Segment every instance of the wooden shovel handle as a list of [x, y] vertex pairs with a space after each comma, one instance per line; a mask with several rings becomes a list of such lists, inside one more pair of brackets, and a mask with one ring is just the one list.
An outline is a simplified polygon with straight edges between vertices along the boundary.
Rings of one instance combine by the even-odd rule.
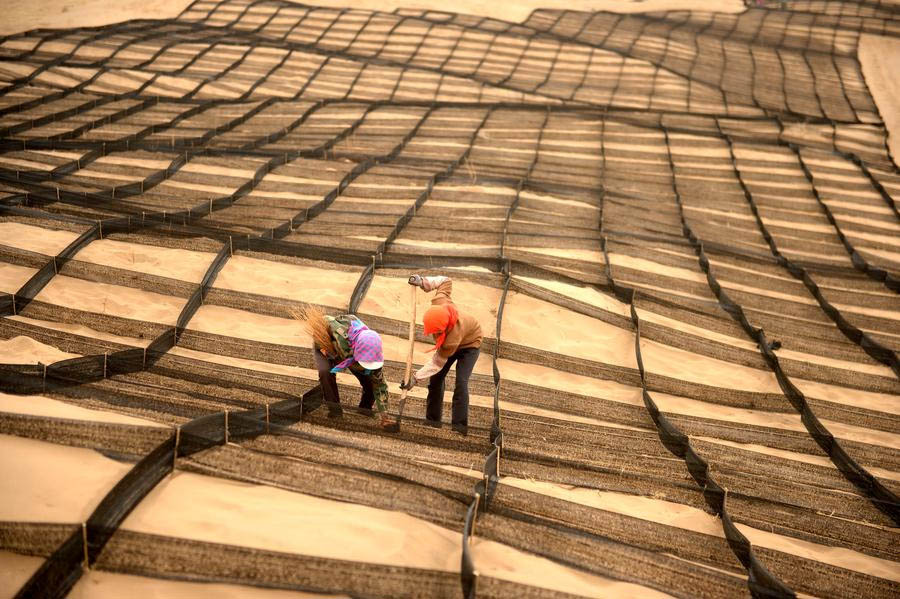
[[[410, 313], [409, 332], [408, 336], [409, 342], [409, 348], [406, 363], [404, 381], [407, 385], [411, 379], [412, 361], [414, 352], [415, 334], [416, 304], [416, 287], [410, 284]], [[402, 416], [405, 405], [408, 390], [405, 389], [401, 391], [401, 396], [398, 411], [398, 423]]]

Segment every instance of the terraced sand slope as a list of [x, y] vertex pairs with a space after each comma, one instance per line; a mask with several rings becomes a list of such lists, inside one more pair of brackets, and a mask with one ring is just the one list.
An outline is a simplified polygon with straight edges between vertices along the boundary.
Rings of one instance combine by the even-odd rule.
[[[0, 596], [423, 597], [893, 597], [900, 594], [900, 242], [895, 48], [900, 29], [892, 3], [734, 2], [710, 6], [681, 0], [573, 3], [299, 3], [276, 0], [183, 0], [140, 3], [0, 3], [7, 16], [0, 31], [0, 154], [0, 470]], [[360, 386], [352, 373], [337, 374], [342, 407], [323, 405], [310, 337], [291, 314], [305, 304], [357, 316], [383, 337], [389, 414], [398, 419], [414, 301], [413, 366], [432, 359], [421, 322], [432, 296], [406, 284], [410, 273], [450, 277], [457, 309], [480, 322], [484, 339], [470, 379], [467, 431], [449, 427], [456, 369], [447, 376], [442, 424], [424, 420], [428, 384], [422, 381], [407, 395], [398, 432], [384, 431], [369, 411], [356, 409]]]

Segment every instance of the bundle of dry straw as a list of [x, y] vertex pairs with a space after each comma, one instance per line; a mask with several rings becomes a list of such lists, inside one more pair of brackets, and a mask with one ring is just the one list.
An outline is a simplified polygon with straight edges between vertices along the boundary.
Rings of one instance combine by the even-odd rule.
[[333, 345], [330, 329], [325, 319], [325, 312], [320, 308], [309, 304], [305, 304], [299, 307], [291, 307], [289, 311], [292, 317], [300, 321], [303, 326], [305, 331], [313, 338], [315, 345], [322, 349], [326, 355], [334, 355], [335, 351]]

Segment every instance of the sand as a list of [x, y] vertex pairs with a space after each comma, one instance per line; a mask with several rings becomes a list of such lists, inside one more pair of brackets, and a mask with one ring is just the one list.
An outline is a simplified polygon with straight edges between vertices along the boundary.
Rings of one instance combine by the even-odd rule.
[[529, 247], [509, 245], [509, 249], [550, 256], [578, 260], [599, 265], [604, 264], [604, 258], [602, 252], [598, 250], [575, 249], [569, 248], [562, 249], [538, 247]]
[[103, 497], [132, 466], [107, 458], [92, 450], [59, 445], [0, 434], [0, 471], [4, 471], [3, 482], [0, 486], [0, 521], [77, 523], [85, 521]]
[[500, 358], [497, 363], [502, 378], [556, 390], [563, 389], [569, 392], [633, 405], [642, 406], [641, 392], [639, 388], [626, 385], [610, 380], [594, 378], [561, 371], [544, 366], [526, 363]]
[[162, 247], [104, 239], [100, 239], [92, 242], [76, 254], [75, 259], [86, 262], [196, 283], [200, 282], [215, 257], [213, 253]]
[[[653, 392], [652, 397], [663, 412], [711, 419], [738, 424], [766, 427], [783, 430], [802, 431], [806, 430], [798, 414], [792, 412], [782, 413], [766, 412], [714, 404], [660, 392]], [[894, 448], [900, 447], [900, 435], [841, 423], [825, 419], [821, 422], [838, 438]]]
[[792, 381], [806, 396], [836, 403], [855, 406], [862, 408], [894, 414], [900, 414], [900, 396], [890, 394], [851, 389], [829, 384], [792, 377]]
[[0, 226], [0, 237], [4, 245], [39, 253], [49, 256], [55, 256], [79, 236], [79, 234], [71, 231], [63, 230], [57, 230], [8, 221], [1, 221]]
[[858, 55], [865, 81], [889, 132], [888, 142], [895, 165], [900, 166], [900, 79], [897, 75], [900, 70], [900, 39], [870, 34], [862, 34], [859, 40]]
[[211, 333], [249, 340], [303, 347], [312, 347], [311, 337], [303, 330], [299, 322], [291, 318], [284, 318], [253, 313], [248, 311], [208, 304], [200, 306], [188, 325], [189, 330]]
[[0, 364], [48, 364], [62, 360], [78, 357], [78, 355], [64, 352], [25, 336], [18, 336], [4, 340], [0, 340]]
[[0, 263], [0, 292], [14, 294], [16, 294], [21, 288], [37, 271], [37, 269], [6, 263]]
[[133, 417], [118, 413], [101, 410], [83, 408], [73, 404], [35, 395], [12, 395], [0, 392], [0, 412], [46, 417], [85, 421], [144, 426], [163, 426], [158, 423], [146, 419]]
[[[585, 315], [573, 313], [566, 309], [521, 293], [510, 291], [505, 305], [501, 338], [505, 341], [612, 365], [637, 368], [633, 348], [634, 338], [632, 333]], [[542, 330], [542, 334], [535, 333]]]
[[171, 18], [177, 16], [180, 11], [189, 4], [189, 0], [122, 0], [112, 3], [105, 0], [39, 0], [23, 3], [18, 0], [4, 0], [0, 5], [4, 18], [0, 27], [0, 35], [6, 35], [34, 28], [65, 28], [102, 25], [137, 18]]
[[[123, 529], [154, 534], [175, 535], [183, 538], [376, 564], [388, 564], [458, 572], [460, 556], [460, 534], [403, 513], [319, 498], [265, 486], [245, 484], [184, 472], [178, 472], [160, 483], [123, 523]], [[640, 592], [642, 596], [666, 596], [638, 586], [607, 581], [489, 541], [479, 540], [473, 544], [473, 557], [481, 574], [592, 596], [610, 596], [623, 591]], [[285, 534], [286, 531], [303, 531], [303, 534]]]
[[[563, 485], [541, 481], [504, 476], [499, 481], [508, 485], [590, 507], [703, 534], [725, 538], [721, 523], [718, 518], [697, 508], [659, 499]], [[772, 549], [893, 581], [900, 581], [900, 573], [895, 562], [866, 555], [853, 550], [827, 546], [791, 538], [784, 535], [767, 532], [741, 524], [736, 524], [753, 545]], [[480, 472], [473, 472], [459, 467], [443, 466], [441, 467], [478, 478], [482, 476]]]
[[[614, 265], [674, 278], [685, 281], [707, 285], [706, 277], [701, 272], [662, 264], [647, 259], [628, 256], [610, 252], [610, 263]], [[730, 281], [719, 272], [719, 283], [727, 290], [734, 290], [809, 306], [817, 306], [815, 299], [810, 296], [797, 295], [775, 291], [762, 286], [749, 285]], [[832, 302], [840, 311], [899, 320], [900, 316], [896, 311], [886, 310]], [[660, 287], [647, 287], [686, 297], [695, 297], [709, 301], [710, 297], [697, 296]], [[820, 260], [821, 255], [794, 251], [793, 253]], [[717, 273], [715, 260], [711, 260], [714, 274]], [[823, 291], [827, 297], [829, 287], [823, 287]], [[775, 277], [787, 281], [792, 280], [786, 277]], [[643, 287], [639, 284], [628, 283], [636, 287]], [[890, 369], [884, 369], [885, 374]], [[760, 245], [762, 251], [765, 247]], [[754, 272], [742, 269], [746, 272]], [[764, 281], [765, 277], [759, 279]]]
[[214, 284], [214, 288], [257, 294], [316, 304], [346, 310], [353, 290], [359, 278], [359, 273], [323, 269], [293, 264], [263, 260], [245, 256], [235, 255], [230, 258], [219, 273]]
[[[776, 457], [815, 465], [826, 468], [837, 468], [832, 461], [824, 455], [814, 455], [773, 448], [756, 444], [739, 443], [727, 440], [701, 436], [692, 436], [691, 439], [730, 447]], [[892, 480], [900, 480], [900, 472], [866, 465], [867, 470], [876, 477]]]
[[[4, 0], [0, 6], [6, 18], [0, 23], [0, 35], [6, 35], [34, 28], [64, 28], [108, 24], [136, 18], [150, 19], [173, 18], [190, 4], [190, 0], [120, 0], [113, 4], [102, 0], [32, 0], [24, 6], [18, 0]], [[499, 3], [482, 0], [460, 0], [451, 7], [443, 7], [457, 12], [522, 22], [534, 9], [604, 10], [623, 13], [668, 10], [703, 10], [709, 6], [697, 0], [645, 0], [636, 4], [614, 0], [531, 0], [512, 3]], [[398, 8], [436, 9], [434, 0], [361, 0], [354, 3], [354, 8], [380, 10], [388, 12]], [[716, 5], [716, 12], [739, 13], [746, 9], [740, 0], [727, 0]], [[342, 8], [348, 6], [344, 0], [315, 0], [304, 4]]]
[[[318, 380], [316, 370], [219, 355], [188, 349], [176, 346], [169, 351], [170, 354], [208, 362], [212, 365], [218, 364], [247, 369], [260, 373], [271, 373], [297, 377], [313, 381]], [[527, 383], [537, 372], [541, 379], [557, 376], [563, 380], [584, 379], [585, 383], [595, 383], [595, 388], [585, 392], [596, 395], [602, 392], [615, 397], [616, 392], [630, 400], [625, 403], [640, 404], [639, 391], [608, 381], [579, 376], [507, 360], [501, 360], [500, 365], [505, 376], [516, 373], [517, 369], [523, 375], [518, 378]], [[500, 401], [501, 410], [527, 415], [532, 415], [564, 421], [638, 431], [643, 429], [597, 419], [580, 416], [539, 408], [509, 401]], [[472, 394], [470, 398], [470, 405], [491, 408], [493, 404], [493, 397]], [[354, 376], [348, 373], [339, 373], [337, 377], [339, 383], [356, 386], [357, 382]], [[423, 386], [418, 386], [409, 391], [410, 396], [424, 399], [428, 390]], [[479, 360], [479, 369], [483, 375], [489, 373], [490, 357]], [[386, 380], [389, 390], [393, 393], [400, 393], [400, 381]], [[352, 401], [355, 397], [344, 397], [344, 401]], [[401, 345], [405, 340], [398, 340], [393, 345]]]
[[[745, 337], [737, 338], [697, 326], [638, 308], [637, 312], [642, 321], [651, 322], [676, 330], [743, 349], [754, 351], [758, 351], [756, 343]], [[839, 368], [855, 372], [865, 372], [876, 375], [883, 376], [891, 372], [882, 365], [854, 362], [782, 348], [778, 353], [778, 357]]]
[[666, 345], [652, 340], [641, 339], [641, 350], [645, 368], [650, 372], [701, 384], [762, 393], [782, 394], [774, 374], [770, 371], [760, 370], [693, 353]]
[[44, 558], [17, 554], [7, 551], [0, 551], [0, 599], [12, 599], [21, 587], [44, 562]]
[[[202, 540], [338, 558], [458, 571], [460, 535], [406, 514], [180, 472], [162, 482], [129, 517], [124, 528]], [[107, 459], [96, 452], [0, 435], [0, 467], [8, 484], [0, 484], [0, 520], [80, 522], [130, 466]], [[607, 364], [635, 368], [633, 333], [513, 291], [509, 294], [502, 340]], [[231, 258], [216, 280], [216, 287], [345, 309], [359, 274], [236, 256]], [[589, 596], [664, 596], [649, 589], [591, 576], [477, 537], [472, 546], [479, 573]], [[188, 4], [188, 0], [13, 2], [5, 0], [0, 35], [35, 27], [86, 26], [144, 17], [171, 18]], [[37, 298], [61, 306], [172, 325], [185, 300], [133, 289], [57, 276]], [[601, 509], [721, 538], [721, 522], [702, 511], [662, 500], [506, 478], [501, 482]], [[709, 385], [780, 395], [772, 374], [701, 356], [644, 339], [641, 344], [648, 372]], [[99, 239], [80, 251], [76, 259], [194, 282], [200, 281], [214, 254]], [[71, 597], [170, 596], [250, 597], [305, 596], [245, 587], [176, 582], [90, 571], [77, 586]], [[312, 343], [295, 321], [207, 304], [200, 308], [189, 329], [308, 349]], [[506, 359], [497, 361], [503, 378], [642, 407], [639, 388]], [[889, 129], [900, 128], [900, 83], [896, 77], [900, 42], [863, 34], [858, 54], [869, 86]], [[452, 10], [516, 21], [525, 19], [534, 8], [603, 9], [625, 12], [707, 8], [695, 0], [648, 0], [641, 2], [531, 0], [514, 4], [461, 0]], [[742, 527], [753, 543], [892, 580], [900, 579], [896, 563]], [[653, 396], [665, 412], [793, 431], [805, 430], [798, 416], [732, 408], [656, 392]], [[0, 411], [100, 422], [157, 425], [151, 421], [77, 406], [43, 397], [0, 394]], [[408, 287], [403, 278], [377, 275], [359, 311], [404, 322], [408, 317]], [[793, 379], [809, 397], [900, 415], [900, 397]], [[66, 246], [78, 233], [0, 222], [0, 234], [7, 245], [52, 256]], [[476, 315], [487, 335], [492, 335], [500, 290], [464, 281], [454, 281], [460, 307]], [[46, 363], [74, 356], [22, 335], [0, 342], [0, 362]], [[229, 357], [175, 347], [171, 354], [254, 370], [258, 375], [285, 374], [313, 381], [317, 374], [309, 369]], [[629, 307], [595, 289], [523, 277], [524, 281], [625, 317]], [[43, 560], [0, 552], [0, 595], [11, 595]], [[611, 252], [611, 264], [705, 284], [701, 273]], [[825, 425], [839, 438], [897, 448], [900, 436], [825, 420]], [[753, 343], [640, 310], [645, 320], [743, 349], [756, 349]], [[525, 192], [520, 216], [527, 221], [527, 206], [561, 214], [572, 208], [594, 215], [596, 205]], [[629, 430], [641, 429], [506, 401], [500, 407], [511, 412]], [[84, 326], [14, 317], [17, 321], [141, 347], [149, 341], [106, 334]], [[782, 350], [783, 357], [878, 375], [887, 372], [883, 367]], [[699, 439], [827, 467], [828, 458], [721, 440]], [[0, 291], [15, 293], [36, 269], [0, 263]], [[580, 259], [600, 267], [604, 256], [596, 249], [518, 248], [532, 253]], [[386, 358], [403, 362], [408, 346], [402, 325], [395, 331], [383, 331]], [[840, 217], [848, 223], [879, 227], [884, 233], [862, 232], [853, 238], [895, 246], [890, 228], [864, 218]], [[434, 7], [433, 0], [362, 0], [355, 8]], [[498, 245], [401, 240], [396, 243], [446, 250], [494, 248]], [[723, 280], [724, 287], [811, 305], [814, 301]], [[200, 189], [220, 194], [231, 188], [169, 181], [162, 186], [174, 194], [183, 189]], [[163, 168], [167, 162], [109, 156], [98, 161]], [[596, 158], [596, 144], [584, 143], [577, 152], [547, 152], [548, 156]], [[510, 196], [509, 190], [473, 184], [457, 191]], [[840, 305], [841, 310], [900, 319], [896, 313]], [[732, 0], [715, 6], [719, 12], [742, 12], [743, 2]], [[475, 372], [490, 375], [490, 356], [482, 354]], [[271, 175], [269, 180], [301, 185], [315, 181]], [[873, 475], [899, 480], [900, 473], [872, 467]], [[431, 297], [418, 292], [418, 322]], [[426, 360], [429, 344], [416, 343], [416, 360]], [[490, 407], [493, 398], [473, 395], [472, 405]], [[221, 168], [222, 175], [247, 176], [250, 170]], [[464, 203], [433, 201], [436, 207], [468, 208]], [[822, 232], [828, 229], [818, 222], [796, 228]], [[895, 159], [900, 153], [897, 134], [889, 137]], [[634, 150], [638, 144], [609, 144], [608, 149]], [[205, 166], [188, 164], [184, 172], [209, 172]], [[858, 208], [853, 191], [845, 193], [848, 207]], [[409, 205], [409, 200], [378, 200], [371, 203]], [[896, 260], [888, 249], [875, 249], [873, 254]], [[315, 4], [347, 6], [344, 0], [324, 0]], [[356, 385], [353, 376], [341, 373], [338, 380]], [[149, 93], [177, 93], [154, 86]], [[789, 255], [821, 257], [792, 251]], [[424, 397], [421, 386], [411, 394]]]
[[46, 329], [79, 335], [93, 339], [102, 340], [134, 347], [147, 347], [153, 339], [147, 338], [135, 338], [116, 335], [98, 330], [80, 324], [46, 321], [17, 315], [6, 317], [12, 320], [17, 321]]
[[[645, 432], [647, 429], [625, 425], [604, 420], [574, 415], [547, 409], [539, 408], [513, 402], [500, 400], [499, 404], [501, 410], [526, 415], [530, 415], [567, 422], [627, 430]], [[492, 409], [493, 403], [493, 397], [471, 395], [469, 404]]]
[[[201, 597], [205, 599], [321, 599], [325, 597], [329, 599], [350, 599], [341, 595], [325, 595], [294, 591], [290, 591], [224, 584], [192, 582], [159, 579], [100, 571], [94, 569], [85, 573], [68, 595], [67, 599], [120, 599], [125, 596], [143, 599], [166, 599], [176, 597]], [[0, 564], [4, 563], [0, 555]]]
[[601, 292], [594, 288], [588, 287], [583, 287], [558, 281], [547, 280], [531, 277], [513, 276], [513, 279], [520, 280], [595, 307], [602, 310], [630, 318], [630, 309], [628, 305], [618, 301], [615, 297]]
[[85, 280], [61, 275], [53, 277], [34, 299], [63, 307], [142, 321], [147, 321], [169, 325], [174, 325], [186, 301], [185, 299], [138, 289]]
[[[104, 239], [93, 240], [75, 255], [75, 259], [86, 262], [199, 283], [215, 255], [210, 253], [162, 247]], [[57, 230], [11, 222], [0, 222], [0, 237], [6, 245], [54, 257], [80, 235], [71, 231]]]

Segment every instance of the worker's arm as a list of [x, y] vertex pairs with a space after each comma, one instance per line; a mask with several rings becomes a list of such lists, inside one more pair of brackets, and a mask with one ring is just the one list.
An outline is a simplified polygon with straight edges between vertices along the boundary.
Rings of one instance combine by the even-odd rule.
[[436, 351], [433, 355], [431, 360], [414, 373], [414, 382], [420, 382], [429, 378], [441, 370], [445, 365], [447, 361], [446, 357], [440, 355], [440, 351]]
[[452, 281], [449, 277], [443, 276], [430, 276], [412, 275], [409, 279], [409, 283], [421, 287], [425, 292], [436, 291], [435, 296], [432, 301], [434, 303], [444, 303], [438, 300], [450, 301], [452, 293]]

